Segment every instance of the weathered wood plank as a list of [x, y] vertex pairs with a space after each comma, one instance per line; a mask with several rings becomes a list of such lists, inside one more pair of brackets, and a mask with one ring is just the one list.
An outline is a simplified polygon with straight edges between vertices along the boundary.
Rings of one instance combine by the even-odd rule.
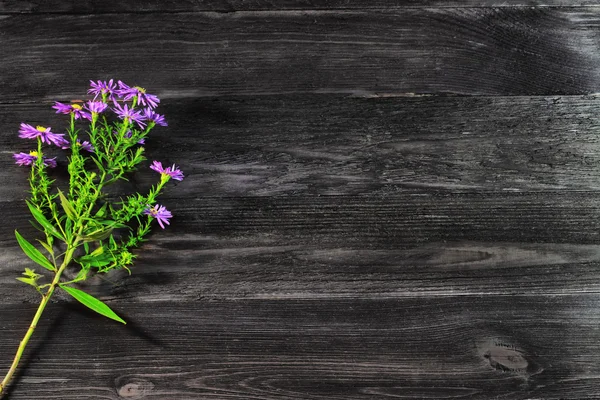
[[[383, 197], [351, 196], [333, 196], [167, 199], [161, 200], [174, 214], [172, 226], [154, 236], [136, 252], [139, 256], [131, 278], [124, 272], [115, 274], [106, 280], [92, 279], [86, 289], [98, 295], [147, 301], [156, 300], [177, 301], [201, 298], [237, 299], [373, 298], [427, 298], [452, 295], [519, 294], [573, 294], [600, 291], [599, 193], [459, 194], [424, 192]], [[0, 303], [38, 301], [34, 290], [18, 290], [24, 286], [15, 280], [26, 267], [33, 267], [22, 254], [13, 237], [15, 226], [27, 238], [36, 238], [24, 204], [3, 203], [4, 222], [0, 227], [0, 286], [6, 295], [0, 296]]]
[[[23, 366], [24, 375], [13, 388], [10, 399], [112, 399], [133, 398], [156, 399], [312, 399], [453, 398], [476, 399], [503, 398], [591, 398], [596, 395], [600, 364], [597, 344], [600, 339], [598, 296], [471, 296], [421, 300], [235, 301], [202, 301], [186, 303], [160, 302], [141, 304], [124, 301], [110, 304], [130, 322], [125, 327], [96, 316], [78, 306], [51, 305], [26, 356], [30, 362]], [[0, 365], [7, 365], [26, 325], [23, 316], [34, 312], [31, 306], [12, 304], [0, 307]]]
[[[158, 111], [167, 115], [170, 126], [157, 128], [147, 142], [148, 158], [181, 165], [187, 177], [173, 192], [179, 197], [302, 195], [387, 195], [414, 189], [466, 191], [598, 191], [600, 156], [599, 114], [600, 100], [595, 97], [496, 97], [351, 98], [336, 96], [297, 96], [179, 99], [167, 99]], [[3, 153], [0, 162], [0, 201], [22, 200], [26, 187], [27, 170], [15, 165], [11, 153], [30, 150], [30, 141], [19, 139], [17, 134], [20, 121], [53, 127], [58, 132], [66, 127], [66, 117], [55, 114], [49, 104], [0, 104], [0, 145]], [[134, 179], [135, 187], [143, 189], [156, 179], [155, 172], [144, 170]], [[61, 155], [59, 172], [63, 170], [66, 160], [63, 151]], [[64, 173], [56, 172], [58, 179], [64, 179]]]
[[571, 7], [594, 6], [600, 5], [599, 0], [538, 0], [534, 1], [522, 0], [250, 0], [181, 0], [177, 1], [165, 0], [158, 2], [150, 2], [138, 0], [124, 2], [100, 0], [86, 0], [75, 3], [67, 1], [55, 1], [51, 4], [41, 0], [15, 1], [4, 0], [0, 2], [0, 13], [59, 13], [82, 14], [113, 13], [161, 13], [215, 11], [220, 12], [251, 11], [284, 10], [312, 10], [383, 9], [388, 10], [397, 8], [444, 7], [460, 8], [471, 7], [551, 7], [564, 6]]
[[81, 96], [81, 87], [89, 79], [99, 79], [111, 76], [152, 88], [164, 97], [286, 93], [425, 94], [535, 95], [554, 94], [586, 94], [600, 91], [600, 13], [593, 7], [555, 8], [474, 8], [414, 8], [398, 10], [318, 11], [275, 11], [228, 13], [199, 12], [195, 13], [144, 14], [66, 15], [13, 15], [0, 18], [0, 77], [0, 102], [49, 100], [57, 96]]

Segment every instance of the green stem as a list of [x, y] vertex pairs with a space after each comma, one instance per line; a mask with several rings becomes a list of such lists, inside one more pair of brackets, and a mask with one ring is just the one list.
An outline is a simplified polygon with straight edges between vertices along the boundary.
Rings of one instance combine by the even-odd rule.
[[[78, 234], [72, 236], [72, 242], [67, 244], [67, 250], [64, 256], [63, 261], [47, 291], [42, 295], [42, 299], [35, 315], [24, 337], [20, 343], [13, 361], [9, 370], [0, 385], [0, 396], [2, 394], [15, 372], [25, 349], [42, 315], [44, 310], [56, 288], [60, 283], [60, 279], [62, 274], [71, 261], [74, 253], [80, 241], [80, 236], [84, 229], [84, 224], [81, 222], [72, 230]], [[87, 211], [86, 216], [90, 214], [101, 190], [104, 184], [104, 180], [107, 174], [103, 173], [97, 188], [93, 201], [91, 202]], [[84, 219], [79, 220], [84, 222]]]
[[56, 287], [59, 284], [61, 275], [70, 262], [77, 245], [78, 238], [75, 240], [65, 255], [62, 263], [47, 291], [42, 297], [42, 299], [35, 315], [26, 333], [19, 346], [12, 364], [8, 372], [0, 384], [0, 394], [2, 394], [15, 372], [28, 342], [32, 335], [43, 312], [51, 297]]

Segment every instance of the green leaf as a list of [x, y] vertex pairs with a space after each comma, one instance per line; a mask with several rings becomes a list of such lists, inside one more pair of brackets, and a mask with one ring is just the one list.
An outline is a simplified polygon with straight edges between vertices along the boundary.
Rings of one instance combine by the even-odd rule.
[[102, 164], [96, 157], [92, 156], [91, 158], [96, 165], [100, 171], [101, 172], [105, 172], [104, 166]]
[[15, 230], [15, 235], [18, 242], [24, 253], [32, 260], [43, 267], [51, 271], [55, 271], [55, 268], [46, 257], [42, 255], [40, 251], [36, 249], [33, 245], [26, 240]]
[[42, 213], [38, 210], [28, 201], [26, 202], [31, 213], [37, 222], [49, 233], [61, 240], [65, 242], [65, 238], [58, 231], [46, 218]]
[[104, 247], [102, 246], [100, 246], [91, 253], [90, 252], [90, 256], [94, 256], [92, 257], [98, 256], [104, 253]]
[[82, 268], [78, 273], [74, 280], [77, 281], [79, 281], [87, 279], [87, 276], [88, 270], [84, 268]]
[[117, 228], [124, 228], [128, 227], [128, 226], [122, 223], [112, 220], [96, 219], [95, 222], [108, 227]]
[[58, 188], [58, 193], [62, 207], [69, 219], [75, 221], [77, 216], [75, 210], [71, 204], [61, 191]]
[[19, 277], [18, 276], [17, 280], [32, 286], [36, 287], [38, 286], [35, 280], [31, 278]]
[[54, 254], [54, 250], [53, 249], [49, 244], [38, 239], [36, 240], [45, 248], [48, 253], [52, 255]]
[[109, 228], [95, 231], [83, 236], [79, 237], [85, 242], [100, 240], [102, 240], [108, 238], [113, 230], [112, 226]]
[[83, 265], [89, 268], [90, 267], [101, 267], [106, 265], [114, 261], [114, 259], [111, 254], [103, 253], [105, 254], [93, 255], [88, 255], [81, 257], [76, 261]]
[[85, 292], [75, 288], [64, 285], [59, 286], [78, 301], [92, 310], [106, 317], [125, 324], [127, 323], [115, 313], [104, 303], [92, 296]]
[[32, 286], [36, 288], [36, 290], [40, 291], [39, 285], [37, 284], [37, 280], [43, 276], [38, 274], [33, 270], [28, 268], [25, 268], [25, 272], [21, 273], [26, 277], [20, 277], [15, 279]]
[[105, 215], [108, 204], [109, 203], [104, 203], [102, 207], [96, 212], [95, 217], [96, 218], [101, 218]]

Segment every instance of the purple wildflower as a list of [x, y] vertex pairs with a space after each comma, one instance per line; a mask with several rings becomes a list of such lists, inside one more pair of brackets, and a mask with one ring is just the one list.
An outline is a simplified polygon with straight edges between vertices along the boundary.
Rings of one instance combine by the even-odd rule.
[[148, 107], [143, 109], [143, 115], [146, 121], [150, 121], [153, 122], [158, 125], [163, 126], [167, 126], [167, 123], [164, 117], [164, 116], [154, 112], [150, 107]]
[[161, 162], [155, 160], [149, 168], [153, 170], [160, 173], [162, 175], [166, 175], [176, 180], [181, 181], [183, 180], [184, 176], [183, 172], [174, 164], [170, 167], [164, 168], [163, 167]]
[[86, 109], [93, 113], [100, 113], [104, 111], [108, 106], [106, 103], [98, 101], [88, 101], [86, 104]]
[[127, 103], [122, 106], [115, 101], [113, 111], [117, 114], [119, 118], [123, 119], [127, 119], [131, 121], [136, 122], [142, 129], [146, 125], [143, 120], [143, 116], [137, 111], [136, 112], [133, 108], [129, 109]]
[[165, 229], [164, 224], [168, 225], [171, 223], [167, 220], [172, 217], [171, 212], [167, 210], [164, 206], [155, 205], [154, 207], [147, 206], [143, 213], [145, 215], [149, 215], [156, 218], [161, 228]]
[[131, 87], [127, 85], [121, 81], [118, 81], [119, 89], [117, 92], [124, 100], [129, 100], [135, 97], [137, 99], [135, 105], [140, 105], [149, 106], [153, 108], [157, 107], [160, 100], [156, 95], [147, 94], [145, 89], [138, 86]]
[[19, 138], [34, 139], [39, 137], [41, 139], [42, 143], [53, 144], [60, 147], [65, 148], [69, 145], [69, 142], [64, 138], [64, 134], [60, 134], [52, 133], [50, 127], [46, 127], [38, 126], [35, 128], [29, 124], [21, 123], [19, 133]]
[[114, 95], [118, 94], [116, 90], [116, 86], [114, 83], [113, 78], [107, 82], [99, 80], [96, 82], [90, 80], [91, 89], [88, 90], [88, 93], [95, 95], [94, 100], [100, 95], [105, 101], [107, 94], [109, 98], [114, 100]]
[[67, 104], [61, 103], [56, 101], [55, 104], [52, 108], [56, 109], [58, 111], [55, 113], [69, 114], [73, 114], [75, 119], [85, 118], [86, 119], [91, 120], [91, 115], [83, 110], [81, 105], [75, 103]]
[[90, 142], [86, 141], [81, 142], [78, 138], [77, 141], [77, 145], [89, 152], [92, 153], [94, 152], [94, 148], [92, 144]]
[[[23, 152], [14, 154], [13, 157], [18, 165], [23, 166], [27, 166], [31, 165], [35, 163], [38, 157], [38, 153], [36, 151], [32, 151], [28, 154]], [[43, 157], [43, 165], [54, 169], [57, 165], [56, 158], [51, 158]]]

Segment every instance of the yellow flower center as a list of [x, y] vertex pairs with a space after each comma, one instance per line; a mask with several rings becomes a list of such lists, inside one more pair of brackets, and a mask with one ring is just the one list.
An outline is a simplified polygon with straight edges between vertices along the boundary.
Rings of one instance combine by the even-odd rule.
[[142, 93], [146, 93], [146, 92], [145, 88], [140, 87], [138, 86], [133, 87], [138, 90], [138, 91]]
[[34, 156], [36, 157], [38, 156], [38, 152], [36, 151], [30, 151], [29, 154], [30, 156]]
[[78, 104], [71, 104], [71, 107], [74, 109], [81, 110], [82, 108], [82, 106]]
[[46, 130], [46, 128], [42, 126], [38, 126], [40, 125], [36, 126], [36, 130], [41, 132], [45, 132]]

